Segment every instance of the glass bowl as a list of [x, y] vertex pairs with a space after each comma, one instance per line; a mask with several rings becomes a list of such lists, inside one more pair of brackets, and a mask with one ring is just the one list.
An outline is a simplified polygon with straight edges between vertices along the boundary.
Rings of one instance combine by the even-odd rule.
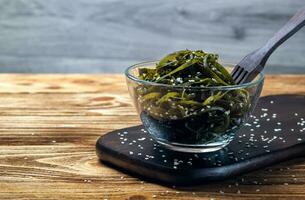
[[[252, 82], [239, 85], [227, 86], [206, 87], [192, 86], [176, 86], [152, 82], [139, 79], [139, 69], [144, 67], [155, 68], [157, 61], [136, 64], [126, 69], [125, 73], [127, 82], [128, 89], [138, 113], [144, 126], [150, 135], [159, 143], [172, 150], [186, 152], [210, 152], [219, 150], [229, 144], [233, 139], [236, 133], [247, 120], [254, 108], [262, 90], [264, 80], [264, 76], [261, 72]], [[233, 68], [225, 64], [229, 71]]]

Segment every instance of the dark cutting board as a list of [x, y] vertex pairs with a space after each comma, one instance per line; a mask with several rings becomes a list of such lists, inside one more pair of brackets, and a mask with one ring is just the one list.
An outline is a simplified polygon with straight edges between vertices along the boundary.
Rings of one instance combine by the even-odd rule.
[[96, 144], [97, 156], [104, 162], [118, 169], [156, 181], [172, 184], [192, 184], [220, 180], [262, 168], [273, 164], [279, 162], [301, 156], [305, 156], [305, 96], [295, 95], [278, 95], [276, 96], [269, 96], [260, 98], [257, 106], [252, 116], [249, 121], [240, 131], [232, 142], [225, 149], [210, 153], [184, 153], [171, 151], [163, 147], [155, 142], [144, 129], [143, 126], [136, 126], [114, 131], [107, 134], [99, 138]]

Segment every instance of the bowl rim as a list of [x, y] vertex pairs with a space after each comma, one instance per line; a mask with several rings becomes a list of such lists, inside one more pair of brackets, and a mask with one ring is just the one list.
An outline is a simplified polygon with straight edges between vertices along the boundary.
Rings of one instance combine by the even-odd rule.
[[[133, 81], [144, 84], [148, 85], [157, 86], [167, 87], [181, 89], [186, 89], [184, 88], [191, 89], [198, 89], [203, 90], [207, 89], [230, 90], [240, 89], [254, 86], [259, 84], [263, 82], [265, 77], [263, 72], [260, 72], [257, 76], [259, 77], [253, 81], [250, 82], [237, 85], [219, 86], [206, 86], [202, 87], [198, 86], [187, 86], [175, 85], [171, 85], [160, 83], [158, 83], [150, 81], [142, 80], [135, 76], [130, 73], [131, 70], [142, 66], [146, 64], [150, 66], [149, 64], [155, 64], [160, 61], [156, 60], [152, 60], [154, 61], [147, 61], [134, 64], [126, 68], [124, 73], [127, 78]], [[229, 66], [225, 66], [228, 67], [233, 68], [234, 64], [232, 64], [225, 62], [219, 62], [225, 65], [232, 65], [231, 67]]]

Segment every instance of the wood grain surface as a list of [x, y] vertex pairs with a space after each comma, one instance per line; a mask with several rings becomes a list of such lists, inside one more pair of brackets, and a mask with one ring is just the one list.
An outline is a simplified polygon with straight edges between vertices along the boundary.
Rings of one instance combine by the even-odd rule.
[[[222, 182], [192, 187], [163, 186], [146, 182], [119, 172], [100, 163], [95, 154], [95, 142], [99, 136], [112, 130], [140, 124], [139, 120], [133, 107], [126, 88], [124, 77], [120, 75], [36, 75], [0, 74], [0, 199], [119, 199], [137, 200], [152, 199], [271, 199], [284, 199], [305, 198], [305, 157]], [[267, 77], [262, 95], [287, 93], [294, 94], [305, 94], [305, 75], [275, 75]]]
[[[36, 0], [0, 0], [0, 72], [26, 72], [71, 73], [122, 72], [126, 66], [143, 61], [160, 59], [164, 55], [173, 51], [187, 48], [192, 49], [202, 49], [213, 52], [218, 52], [224, 61], [236, 63], [246, 55], [264, 44], [279, 28], [283, 26], [298, 9], [305, 5], [304, 0], [253, 0], [249, 1], [241, 0], [194, 0], [190, 1], [186, 0], [134, 0], [130, 1], [118, 0], [50, 0], [46, 1]], [[305, 73], [305, 28], [290, 39], [273, 54], [267, 64], [266, 72], [274, 73]]]

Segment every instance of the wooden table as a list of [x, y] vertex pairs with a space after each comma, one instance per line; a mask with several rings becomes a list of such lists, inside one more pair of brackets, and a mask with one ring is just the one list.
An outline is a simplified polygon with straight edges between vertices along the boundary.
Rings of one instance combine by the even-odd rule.
[[[31, 75], [1, 74], [0, 79], [0, 194], [0, 199], [15, 199], [19, 198], [30, 199], [124, 199], [134, 200], [155, 199], [275, 199], [279, 197], [287, 199], [301, 197], [305, 198], [305, 157], [284, 163], [222, 182], [192, 187], [168, 187], [146, 182], [122, 173], [105, 166], [99, 162], [95, 154], [95, 142], [99, 136], [115, 129], [135, 125], [140, 123], [127, 92], [124, 77], [120, 75]], [[266, 80], [263, 95], [286, 93], [292, 93], [305, 94], [305, 75], [283, 75], [279, 76], [268, 76]]]

